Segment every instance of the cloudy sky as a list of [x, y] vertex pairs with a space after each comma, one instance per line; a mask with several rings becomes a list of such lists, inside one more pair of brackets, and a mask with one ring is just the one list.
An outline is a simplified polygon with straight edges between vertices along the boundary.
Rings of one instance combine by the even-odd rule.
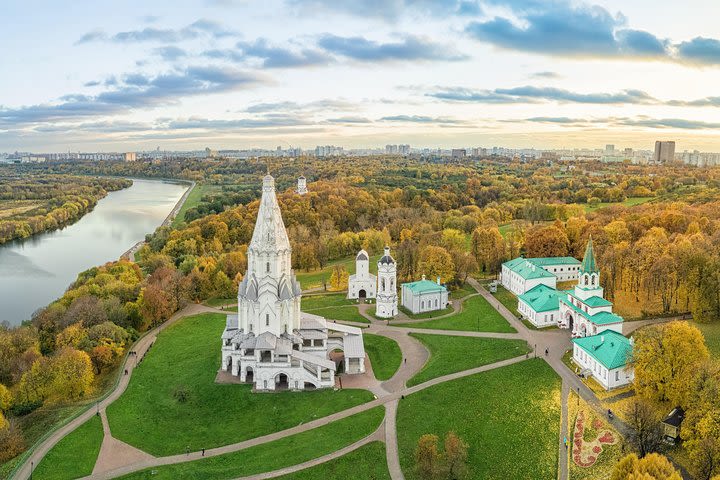
[[560, 0], [250, 0], [101, 1], [3, 0], [0, 46], [0, 151], [29, 150], [38, 152], [112, 150], [277, 147], [335, 144], [350, 147], [373, 147], [392, 142], [423, 146], [508, 146], [544, 148], [617, 146], [650, 149], [655, 138], [678, 140], [678, 150], [720, 151], [720, 3], [716, 0], [596, 0], [591, 3]]

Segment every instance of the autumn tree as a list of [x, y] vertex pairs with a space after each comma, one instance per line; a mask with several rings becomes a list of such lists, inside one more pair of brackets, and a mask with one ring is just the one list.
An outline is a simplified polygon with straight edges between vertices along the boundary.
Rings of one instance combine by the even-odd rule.
[[681, 432], [685, 448], [691, 461], [693, 471], [698, 479], [707, 480], [714, 475], [720, 475], [720, 362], [714, 361], [709, 361], [702, 364], [695, 373], [685, 417]]
[[419, 438], [414, 454], [415, 458], [415, 469], [419, 477], [425, 480], [432, 480], [436, 478], [440, 469], [441, 456], [438, 450], [438, 436], [430, 434], [425, 434]]
[[442, 282], [449, 283], [453, 281], [454, 277], [455, 266], [450, 255], [444, 247], [429, 245], [420, 250], [418, 271], [434, 281], [439, 276]]
[[564, 231], [555, 225], [545, 226], [541, 226], [535, 227], [528, 232], [525, 239], [525, 252], [527, 257], [552, 257], [567, 256], [569, 252], [569, 240]]
[[492, 227], [479, 227], [474, 230], [471, 237], [471, 251], [475, 258], [481, 272], [486, 273], [497, 273], [504, 258], [504, 240], [498, 228], [494, 226]]
[[636, 455], [631, 453], [621, 459], [619, 463], [615, 466], [611, 475], [611, 480], [682, 480], [682, 477], [665, 456], [656, 453], [652, 453], [640, 459]]
[[675, 321], [666, 324], [653, 326], [638, 334], [633, 350], [633, 359], [635, 375], [635, 384], [637, 392], [645, 398], [652, 401], [669, 402], [674, 405], [686, 406], [695, 370], [709, 356], [702, 333], [694, 326], [686, 322]]
[[641, 458], [644, 457], [650, 453], [659, 451], [663, 440], [663, 434], [659, 416], [649, 402], [640, 398], [637, 398], [632, 400], [626, 409], [625, 414], [628, 424], [633, 428], [629, 440], [639, 453]]
[[447, 478], [455, 480], [461, 480], [467, 478], [469, 474], [467, 462], [468, 456], [468, 445], [452, 431], [447, 433], [444, 442], [444, 468], [447, 474]]
[[0, 383], [0, 412], [7, 412], [11, 408], [12, 404], [12, 395], [9, 389], [4, 385]]
[[26, 449], [26, 443], [21, 430], [15, 422], [10, 421], [6, 428], [0, 428], [0, 462], [5, 462], [15, 457], [21, 453]]
[[348, 284], [349, 275], [344, 266], [340, 265], [335, 265], [332, 270], [329, 282], [331, 291], [340, 291], [347, 290]]

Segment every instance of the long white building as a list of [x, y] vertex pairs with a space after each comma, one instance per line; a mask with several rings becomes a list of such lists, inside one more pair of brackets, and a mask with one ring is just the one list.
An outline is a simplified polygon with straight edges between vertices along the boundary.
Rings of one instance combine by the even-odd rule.
[[248, 267], [238, 292], [238, 313], [227, 317], [226, 327], [222, 335], [222, 370], [239, 377], [242, 382], [253, 383], [256, 391], [270, 391], [280, 389], [299, 390], [335, 386], [336, 363], [330, 357], [330, 352], [341, 350], [344, 354], [344, 369], [346, 373], [363, 373], [365, 354], [361, 329], [334, 323], [330, 324], [323, 317], [302, 312], [300, 286], [291, 267], [291, 248], [276, 197], [274, 178], [268, 174], [263, 180], [263, 190], [253, 235], [247, 251]]

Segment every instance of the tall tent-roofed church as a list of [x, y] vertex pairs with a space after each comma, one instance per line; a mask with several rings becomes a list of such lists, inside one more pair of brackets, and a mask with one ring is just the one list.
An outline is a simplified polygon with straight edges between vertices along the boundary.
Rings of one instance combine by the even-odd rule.
[[376, 316], [383, 318], [391, 318], [398, 314], [398, 302], [396, 280], [397, 263], [390, 254], [390, 248], [386, 246], [384, 249], [384, 254], [378, 262], [378, 278], [376, 298]]
[[345, 373], [364, 373], [365, 353], [361, 329], [335, 323], [329, 324], [323, 317], [302, 312], [300, 286], [291, 267], [291, 248], [275, 192], [275, 183], [272, 176], [268, 175], [263, 178], [262, 194], [253, 235], [247, 251], [248, 269], [238, 289], [238, 314], [227, 316], [226, 327], [222, 335], [222, 371], [247, 383], [253, 383], [255, 391], [270, 391], [282, 389], [298, 390], [334, 387], [337, 366], [330, 353], [336, 350], [343, 351]]

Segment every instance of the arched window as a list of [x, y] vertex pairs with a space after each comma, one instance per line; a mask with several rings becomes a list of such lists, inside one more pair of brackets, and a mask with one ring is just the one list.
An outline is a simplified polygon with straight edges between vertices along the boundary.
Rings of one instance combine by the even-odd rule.
[[384, 291], [385, 291], [385, 278], [382, 278], [381, 281], [381, 290]]
[[587, 286], [588, 284], [588, 277], [586, 276], [584, 276], [584, 285]]
[[435, 299], [434, 304], [435, 307], [438, 307], [438, 299]]
[[421, 301], [421, 309], [424, 309], [425, 307], [425, 303], [424, 301], [425, 300]]
[[270, 271], [270, 262], [266, 262], [266, 272], [269, 273]]
[[270, 318], [269, 314], [266, 314], [266, 326], [269, 326]]
[[288, 331], [287, 324], [284, 324], [284, 333], [286, 333], [286, 335]]

